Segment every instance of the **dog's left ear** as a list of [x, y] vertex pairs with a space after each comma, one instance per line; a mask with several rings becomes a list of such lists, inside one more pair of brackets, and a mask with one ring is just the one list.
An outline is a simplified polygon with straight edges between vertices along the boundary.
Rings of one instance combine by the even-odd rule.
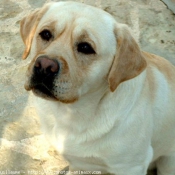
[[146, 68], [147, 64], [145, 59], [138, 45], [135, 40], [132, 36], [127, 26], [125, 25], [116, 25], [114, 31], [117, 43], [117, 52], [114, 58], [113, 63], [111, 69], [109, 73], [108, 80], [110, 88], [110, 89], [113, 93], [117, 87], [120, 83], [133, 78], [137, 76]]
[[25, 45], [25, 50], [23, 54], [22, 58], [25, 59], [27, 58], [30, 52], [32, 41], [37, 27], [39, 22], [44, 14], [47, 10], [48, 9], [48, 5], [45, 5], [44, 8], [35, 10], [35, 11], [28, 16], [25, 17], [21, 20], [20, 25], [20, 33], [22, 38]]

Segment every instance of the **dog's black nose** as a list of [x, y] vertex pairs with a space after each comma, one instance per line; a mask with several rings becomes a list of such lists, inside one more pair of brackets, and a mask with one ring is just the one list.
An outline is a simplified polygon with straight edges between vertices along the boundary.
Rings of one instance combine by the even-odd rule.
[[36, 61], [34, 66], [35, 72], [36, 74], [44, 77], [51, 76], [52, 76], [58, 73], [60, 68], [60, 67], [57, 61], [56, 60], [50, 59], [46, 57], [41, 56], [43, 57], [38, 57]]

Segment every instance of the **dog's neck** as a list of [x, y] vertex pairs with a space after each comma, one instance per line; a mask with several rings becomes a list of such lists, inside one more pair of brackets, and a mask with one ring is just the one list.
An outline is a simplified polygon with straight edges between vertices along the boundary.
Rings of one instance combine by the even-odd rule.
[[[62, 103], [58, 105], [58, 107], [62, 115], [61, 114], [59, 118], [61, 117], [63, 121], [67, 121], [69, 126], [70, 122], [72, 126], [77, 126], [75, 125], [79, 122], [80, 123], [84, 122], [85, 123], [89, 123], [89, 121], [94, 121], [94, 122], [101, 118], [101, 115], [106, 115], [106, 118], [110, 118], [117, 115], [122, 114], [126, 116], [126, 112], [128, 114], [132, 107], [137, 101], [137, 99], [140, 95], [142, 89], [144, 85], [142, 80], [145, 78], [142, 78], [146, 76], [144, 72], [135, 78], [125, 82], [121, 83], [114, 92], [111, 92], [108, 86], [105, 85], [100, 88], [96, 91], [89, 93], [86, 94], [80, 97], [79, 100], [71, 104], [64, 104]], [[115, 108], [112, 112], [107, 109], [112, 104], [110, 103], [115, 104]], [[100, 113], [101, 111], [105, 111], [105, 113]], [[122, 117], [123, 119], [123, 116], [118, 116], [118, 118]], [[139, 88], [134, 87], [139, 85]], [[116, 112], [114, 114], [113, 111], [114, 111]], [[125, 112], [125, 114], [122, 113]], [[113, 97], [115, 96], [116, 98]]]
[[[142, 92], [143, 86], [146, 86], [143, 82], [145, 78], [145, 73], [142, 73], [137, 77], [131, 80], [121, 83], [113, 93], [111, 92], [109, 88], [103, 87], [99, 88], [99, 90], [89, 94], [88, 93], [83, 96], [76, 102], [71, 104], [67, 104], [48, 101], [38, 98], [39, 102], [36, 104], [39, 104], [39, 111], [44, 130], [47, 130], [48, 135], [52, 135], [53, 131], [57, 136], [58, 132], [60, 136], [66, 135], [66, 138], [72, 140], [76, 136], [82, 138], [81, 142], [88, 141], [92, 141], [92, 138], [97, 139], [111, 131], [114, 128], [119, 125], [129, 116], [133, 106], [139, 103], [139, 97]], [[109, 108], [113, 103], [114, 109]], [[140, 88], [135, 88], [136, 85]], [[49, 139], [54, 140], [54, 137]]]

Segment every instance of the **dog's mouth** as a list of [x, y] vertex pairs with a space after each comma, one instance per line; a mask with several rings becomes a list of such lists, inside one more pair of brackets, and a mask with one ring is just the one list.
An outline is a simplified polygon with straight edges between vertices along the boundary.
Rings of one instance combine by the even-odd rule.
[[56, 98], [52, 93], [45, 85], [41, 84], [37, 85], [32, 88], [33, 93], [37, 96], [41, 97], [45, 99], [52, 100], [58, 100]]
[[50, 89], [45, 85], [41, 83], [42, 84], [38, 84], [31, 86], [31, 85], [29, 86], [25, 85], [25, 89], [28, 91], [32, 90], [32, 91], [35, 95], [45, 99], [51, 100], [55, 100], [53, 101], [57, 100], [56, 98]]
[[34, 86], [32, 89], [32, 91], [38, 94], [46, 94], [44, 95], [48, 96], [52, 97], [53, 95], [52, 94], [46, 86], [42, 84], [41, 84]]

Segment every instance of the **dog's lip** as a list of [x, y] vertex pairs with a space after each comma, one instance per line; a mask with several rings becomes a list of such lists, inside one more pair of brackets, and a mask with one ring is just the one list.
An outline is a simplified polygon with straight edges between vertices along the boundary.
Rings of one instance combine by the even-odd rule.
[[41, 84], [39, 85], [37, 85], [32, 88], [32, 92], [37, 96], [41, 97], [45, 99], [54, 100], [54, 101], [58, 99], [46, 88], [46, 87]]
[[32, 87], [28, 84], [27, 83], [25, 84], [24, 85], [25, 90], [29, 91], [32, 90]]
[[32, 85], [34, 86], [26, 84], [24, 86], [27, 91], [33, 90], [31, 91], [36, 95], [40, 97], [45, 98], [52, 100], [57, 100], [57, 99], [45, 85], [41, 83], [42, 84]]

